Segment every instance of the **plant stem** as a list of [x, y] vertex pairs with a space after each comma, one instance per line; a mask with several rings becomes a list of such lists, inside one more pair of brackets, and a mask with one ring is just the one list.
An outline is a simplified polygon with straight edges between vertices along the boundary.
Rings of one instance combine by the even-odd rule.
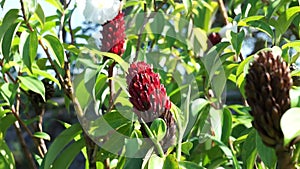
[[115, 96], [114, 92], [115, 94], [113, 79], [112, 81], [113, 75], [114, 65], [115, 67], [116, 63], [115, 60], [109, 67], [108, 72], [109, 86], [110, 92], [109, 107], [112, 108], [114, 107], [114, 94]]
[[230, 22], [228, 20], [227, 10], [226, 10], [223, 0], [218, 0], [219, 8], [220, 6], [220, 11], [223, 17], [226, 24], [229, 24]]
[[160, 157], [164, 157], [164, 153], [162, 148], [159, 142], [154, 136], [150, 129], [144, 121], [142, 118], [141, 121], [147, 134], [153, 143], [155, 147], [156, 148], [158, 153]]
[[278, 169], [296, 169], [295, 162], [294, 162], [292, 157], [293, 151], [293, 149], [285, 147], [281, 145], [277, 147], [276, 146], [277, 163], [277, 165]]

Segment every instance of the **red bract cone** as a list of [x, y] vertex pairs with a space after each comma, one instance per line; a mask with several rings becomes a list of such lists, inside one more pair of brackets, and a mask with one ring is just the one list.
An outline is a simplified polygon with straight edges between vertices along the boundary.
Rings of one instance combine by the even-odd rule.
[[131, 63], [128, 73], [126, 78], [128, 86], [128, 90], [130, 95], [130, 101], [133, 105], [133, 109], [139, 118], [139, 119], [143, 119], [150, 127], [152, 121], [157, 118], [162, 118], [166, 122], [167, 126], [167, 132], [165, 138], [161, 141], [164, 151], [171, 145], [175, 142], [176, 128], [175, 122], [171, 112], [170, 113], [171, 103], [166, 93], [166, 89], [160, 82], [159, 75], [155, 73], [150, 65], [143, 62]]
[[160, 80], [158, 74], [154, 73], [151, 67], [147, 64], [143, 62], [137, 62], [139, 63], [134, 63], [130, 65], [126, 79], [127, 79], [128, 89], [130, 96], [130, 100], [134, 107], [134, 112], [141, 118], [146, 122], [151, 122], [155, 119], [159, 117], [163, 114], [170, 110], [171, 106], [169, 99], [166, 94], [166, 90], [162, 84], [160, 84]]
[[278, 168], [293, 168], [294, 165], [290, 162], [291, 148], [283, 146], [283, 135], [282, 131], [280, 127], [280, 120], [282, 116], [290, 107], [290, 102], [289, 91], [292, 85], [292, 81], [289, 68], [286, 62], [282, 61], [281, 57], [273, 54], [271, 51], [264, 51], [256, 55], [254, 61], [250, 67], [249, 72], [246, 77], [245, 91], [246, 93], [248, 103], [251, 108], [251, 114], [254, 118], [253, 125], [256, 129], [261, 137], [263, 142], [268, 146], [275, 148], [277, 154], [278, 160]]
[[114, 53], [121, 56], [124, 52], [125, 34], [125, 28], [124, 15], [121, 11], [114, 19], [110, 21], [103, 25], [103, 28], [101, 32], [103, 38], [101, 40], [102, 42], [101, 51]]

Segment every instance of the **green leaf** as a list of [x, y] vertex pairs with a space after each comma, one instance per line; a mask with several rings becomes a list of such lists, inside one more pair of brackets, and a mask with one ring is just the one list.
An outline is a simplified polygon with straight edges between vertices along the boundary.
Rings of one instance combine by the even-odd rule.
[[162, 169], [162, 168], [164, 164], [164, 160], [165, 159], [161, 158], [155, 154], [153, 154], [150, 158], [148, 164], [148, 169]]
[[187, 155], [190, 155], [190, 151], [193, 147], [193, 143], [191, 142], [183, 142], [182, 145], [182, 152]]
[[44, 85], [41, 81], [36, 78], [29, 76], [18, 76], [18, 78], [21, 82], [21, 88], [23, 88], [25, 90], [30, 90], [41, 95], [44, 100], [45, 100], [45, 89]]
[[2, 9], [6, 0], [1, 0], [0, 5]]
[[284, 135], [284, 145], [288, 145], [293, 139], [300, 135], [300, 122], [299, 124], [300, 116], [300, 108], [298, 107], [293, 107], [295, 108], [291, 108], [284, 113], [281, 119], [280, 124], [282, 131]]
[[26, 18], [28, 18], [28, 20], [35, 11], [37, 6], [37, 0], [25, 0], [27, 1], [23, 1], [23, 3], [25, 10]]
[[231, 37], [230, 41], [235, 51], [237, 57], [238, 56], [239, 56], [241, 49], [242, 45], [245, 35], [245, 34], [244, 30], [240, 31], [242, 32], [236, 33], [232, 31], [230, 33]]
[[85, 141], [82, 137], [81, 139], [75, 142], [70, 145], [60, 154], [59, 158], [56, 159], [53, 164], [53, 169], [59, 168], [64, 169], [62, 168], [68, 169], [72, 162], [75, 158], [81, 151], [84, 147], [85, 145]]
[[283, 4], [287, 2], [288, 1], [273, 1], [275, 2], [271, 3], [270, 4], [268, 7], [267, 13], [266, 14], [266, 18], [271, 18], [273, 15]]
[[17, 9], [10, 9], [5, 15], [1, 24], [0, 29], [0, 38], [1, 40], [3, 36], [7, 30], [11, 25], [15, 23], [15, 22], [19, 16], [18, 13], [19, 15], [19, 10]]
[[276, 164], [277, 160], [276, 156], [275, 151], [274, 149], [266, 146], [262, 141], [258, 133], [256, 132], [257, 133], [256, 136], [256, 143], [257, 151], [261, 159], [268, 168], [276, 168]]
[[[46, 169], [50, 169], [54, 162], [63, 151], [63, 150], [75, 137], [81, 133], [83, 132], [79, 123], [75, 123], [77, 124], [74, 124], [70, 127], [66, 129], [57, 137], [55, 139], [48, 150], [44, 159], [41, 166], [43, 166], [40, 168]], [[64, 158], [60, 158], [62, 159], [66, 158], [65, 156]], [[75, 146], [74, 148], [76, 149]]]
[[222, 131], [221, 139], [223, 143], [227, 145], [229, 141], [229, 137], [231, 136], [232, 126], [232, 117], [231, 112], [228, 108], [224, 108], [223, 112], [223, 116]]
[[153, 22], [150, 23], [151, 33], [153, 33], [156, 40], [158, 40], [161, 35], [163, 35], [160, 33], [164, 31], [163, 30], [165, 25], [165, 21], [166, 19], [164, 17], [164, 13], [160, 11], [158, 11], [153, 19]]
[[197, 164], [193, 162], [189, 161], [180, 161], [179, 163], [180, 169], [206, 169], [204, 167], [200, 166]]
[[9, 105], [13, 105], [15, 101], [15, 98], [17, 93], [18, 85], [9, 83], [6, 83], [2, 85], [1, 88], [1, 94], [4, 99], [8, 104], [9, 102]]
[[9, 27], [5, 33], [1, 42], [1, 50], [3, 55], [6, 60], [9, 60], [10, 53], [12, 41], [13, 40], [16, 33], [21, 23], [22, 22], [18, 22], [18, 23], [13, 24]]
[[163, 169], [179, 169], [179, 165], [175, 157], [171, 154], [167, 156], [164, 162]]
[[252, 129], [250, 133], [248, 135], [243, 145], [242, 150], [242, 156], [243, 164], [246, 168], [247, 169], [253, 169], [255, 162], [257, 154], [256, 143], [256, 130], [254, 129]]
[[125, 71], [127, 71], [129, 67], [129, 64], [123, 60], [120, 56], [113, 53], [105, 52], [101, 52], [97, 49], [92, 49], [82, 48], [81, 51], [83, 51], [87, 49], [87, 52], [89, 52], [93, 53], [98, 56], [102, 56], [100, 57], [106, 56], [112, 59], [118, 63], [122, 68]]
[[227, 147], [223, 142], [219, 141], [219, 139], [214, 136], [213, 136], [206, 134], [205, 135], [205, 136], [213, 140], [219, 147], [224, 153], [226, 156], [228, 158], [233, 161], [233, 166], [234, 164], [235, 169], [239, 169], [241, 168], [236, 157], [230, 148]]
[[50, 141], [51, 139], [50, 135], [46, 134], [48, 133], [42, 132], [35, 132], [33, 135], [34, 137], [39, 138]]
[[43, 28], [44, 25], [45, 23], [45, 15], [43, 10], [40, 4], [38, 4], [36, 9], [35, 14], [38, 19], [38, 20]]
[[271, 27], [265, 20], [265, 18], [259, 18], [262, 16], [255, 16], [253, 17], [258, 17], [256, 18], [260, 20], [247, 20], [249, 21], [245, 22], [248, 18], [246, 18], [238, 23], [238, 26], [248, 26], [253, 27], [259, 30], [264, 32], [273, 39], [274, 33]]
[[21, 55], [22, 53], [22, 58], [24, 62], [24, 64], [28, 67], [31, 72], [32, 70], [32, 65], [37, 55], [38, 43], [38, 37], [36, 31], [34, 31], [29, 33], [25, 32], [22, 33], [19, 48]]
[[75, 54], [76, 55], [78, 55], [80, 53], [80, 49], [76, 48], [77, 47], [73, 45], [67, 44], [64, 43], [63, 45], [65, 49]]
[[15, 116], [12, 114], [6, 114], [4, 117], [0, 118], [0, 125], [1, 123], [0, 128], [0, 133], [3, 133], [1, 134], [6, 135], [6, 132], [7, 130], [16, 120]]
[[[5, 169], [14, 169], [16, 168], [15, 163], [14, 157], [12, 153], [6, 143], [3, 138], [2, 139], [0, 135], [0, 168]], [[1, 132], [0, 134], [1, 136]]]
[[154, 136], [157, 141], [161, 141], [164, 137], [166, 133], [167, 127], [167, 126], [164, 120], [160, 118], [158, 118], [154, 120], [151, 124], [150, 129]]
[[288, 9], [281, 14], [280, 14], [278, 19], [277, 20], [270, 20], [270, 24], [275, 27], [276, 34], [276, 43], [277, 45], [280, 41], [281, 37], [286, 31], [296, 16], [300, 11], [300, 7], [299, 6], [295, 6]]
[[47, 42], [48, 43], [48, 47], [52, 52], [54, 55], [55, 60], [59, 66], [64, 67], [64, 50], [63, 46], [57, 37], [56, 37], [52, 35], [47, 35], [43, 37]]
[[57, 78], [56, 78], [48, 72], [46, 71], [45, 71], [38, 69], [33, 68], [32, 71], [34, 75], [36, 75], [43, 76], [43, 77], [48, 79], [52, 81], [57, 84], [57, 85], [59, 88], [60, 90], [61, 86]]
[[248, 71], [250, 64], [253, 60], [253, 56], [249, 56], [251, 57], [248, 57], [243, 61], [240, 63], [237, 69], [236, 76], [237, 77], [236, 84], [240, 90], [242, 95], [243, 95], [245, 99], [246, 96], [245, 95], [244, 85], [243, 87], [245, 81], [245, 77], [248, 72]]
[[99, 74], [96, 80], [96, 82], [94, 88], [95, 98], [99, 99], [100, 100], [103, 94], [103, 93], [107, 86], [107, 76], [103, 74]]
[[63, 13], [64, 10], [62, 5], [60, 1], [58, 0], [44, 0], [47, 2], [54, 6], [54, 7], [62, 13]]
[[193, 42], [194, 40], [193, 44], [193, 48], [194, 52], [198, 54], [202, 51], [206, 51], [207, 49], [207, 36], [205, 31], [199, 28], [193, 28], [194, 37]]
[[290, 93], [289, 91], [291, 103], [291, 107], [300, 107], [300, 87], [294, 87], [296, 88], [291, 88]]
[[187, 13], [191, 13], [190, 12], [192, 8], [192, 0], [183, 0], [183, 2], [185, 9]]

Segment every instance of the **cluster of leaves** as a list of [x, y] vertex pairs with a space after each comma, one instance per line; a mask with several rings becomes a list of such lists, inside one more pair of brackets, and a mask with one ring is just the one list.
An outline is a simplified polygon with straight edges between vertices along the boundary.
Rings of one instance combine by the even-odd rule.
[[[82, 154], [86, 160], [85, 168], [162, 168], [166, 169], [181, 168], [194, 169], [223, 167], [224, 168], [276, 168], [276, 155], [274, 150], [264, 145], [255, 129], [251, 125], [252, 118], [249, 113], [250, 109], [244, 104], [245, 97], [244, 86], [246, 73], [254, 55], [243, 56], [244, 42], [258, 32], [263, 32], [266, 44], [260, 48], [275, 46], [285, 61], [291, 65], [296, 63], [300, 52], [299, 44], [300, 30], [300, 6], [296, 0], [276, 1], [251, 0], [243, 2], [236, 0], [226, 2], [228, 11], [221, 10], [222, 1], [216, 2], [212, 0], [184, 0], [180, 2], [172, 0], [128, 0], [123, 2], [123, 8], [126, 13], [127, 35], [125, 52], [122, 57], [111, 53], [101, 52], [95, 45], [78, 43], [82, 41], [91, 42], [91, 36], [85, 32], [83, 27], [72, 28], [71, 19], [76, 6], [72, 7], [72, 1], [47, 0], [48, 3], [57, 9], [56, 15], [46, 16], [46, 7], [42, 7], [37, 0], [20, 1], [20, 9], [10, 9], [2, 16], [0, 30], [0, 65], [1, 69], [0, 82], [0, 168], [16, 168], [15, 159], [5, 140], [8, 127], [14, 126], [25, 156], [29, 160], [28, 168], [68, 168], [78, 154]], [[141, 157], [133, 159], [134, 155], [144, 151], [140, 124], [132, 111], [132, 106], [128, 99], [125, 76], [130, 60], [143, 60], [152, 65], [161, 78], [161, 82], [165, 87], [172, 103], [172, 111], [175, 115], [178, 128], [177, 143], [165, 153], [158, 155], [149, 150]], [[69, 124], [62, 122], [66, 129], [57, 137], [52, 137], [43, 130], [43, 117], [48, 105], [55, 104], [49, 97], [48, 85], [40, 79], [47, 79], [55, 88], [57, 97], [65, 97], [64, 103], [68, 109], [71, 102], [81, 123]], [[300, 134], [299, 117], [299, 89], [295, 85], [291, 92], [292, 107], [285, 115], [281, 122], [286, 144], [295, 139]], [[156, 146], [166, 133], [166, 124], [157, 118], [147, 131]], [[208, 36], [211, 32], [218, 32], [225, 24], [232, 25], [238, 30], [228, 30], [220, 43], [214, 46], [209, 43]], [[30, 136], [35, 146], [34, 151], [30, 151], [24, 138], [22, 132]], [[97, 147], [89, 138], [99, 143], [103, 139], [110, 140]], [[300, 147], [295, 145], [295, 156], [297, 163]], [[297, 69], [292, 72], [295, 81], [300, 74]], [[5, 0], [1, 0], [1, 7], [5, 9]], [[44, 144], [51, 139], [52, 143], [48, 147]], [[111, 76], [112, 68], [118, 73]], [[232, 92], [237, 92], [238, 96], [231, 95]], [[129, 142], [130, 138], [134, 138], [135, 142]], [[240, 100], [235, 102], [233, 98]]]

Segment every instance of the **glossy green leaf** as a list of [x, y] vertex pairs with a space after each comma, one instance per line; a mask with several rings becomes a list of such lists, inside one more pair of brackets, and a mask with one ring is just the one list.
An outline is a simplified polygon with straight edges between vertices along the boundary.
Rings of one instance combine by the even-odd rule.
[[250, 133], [248, 135], [244, 143], [243, 144], [242, 151], [242, 155], [243, 165], [244, 165], [246, 169], [253, 169], [255, 162], [257, 154], [256, 141], [256, 133], [258, 133], [254, 130], [256, 129], [252, 129]]
[[187, 154], [185, 155], [190, 155], [190, 151], [193, 147], [193, 143], [191, 142], [183, 142], [182, 145], [182, 153]]
[[12, 41], [21, 23], [20, 22], [18, 23], [12, 24], [7, 30], [5, 33], [1, 42], [1, 50], [3, 55], [6, 60], [9, 60], [11, 48]]
[[19, 17], [18, 13], [19, 15], [19, 10], [17, 9], [10, 9], [5, 15], [1, 24], [0, 29], [0, 38], [1, 40], [3, 36], [9, 27], [14, 24], [18, 17]]
[[[66, 129], [58, 136], [55, 139], [48, 150], [48, 151], [42, 163], [42, 168], [46, 169], [50, 169], [54, 162], [61, 153], [65, 147], [66, 146], [78, 135], [82, 132], [82, 130], [80, 124], [76, 123], [78, 124], [74, 124], [70, 127]], [[62, 159], [64, 159], [63, 157]]]
[[240, 63], [237, 69], [236, 74], [237, 79], [236, 84], [239, 88], [241, 92], [241, 93], [245, 98], [245, 92], [244, 88], [246, 73], [247, 75], [250, 64], [253, 60], [253, 56], [249, 56], [251, 57], [248, 57]]
[[48, 47], [52, 52], [54, 56], [55, 60], [59, 66], [64, 67], [64, 50], [63, 46], [57, 37], [56, 37], [52, 35], [47, 35], [43, 37], [47, 42], [49, 44], [47, 45]]
[[222, 131], [221, 139], [223, 143], [227, 145], [229, 141], [230, 135], [231, 137], [232, 125], [232, 117], [231, 112], [228, 108], [224, 108], [223, 112], [223, 116]]
[[45, 23], [45, 15], [43, 9], [40, 4], [38, 4], [36, 9], [35, 14], [37, 16], [38, 20], [43, 28], [44, 25]]
[[[12, 153], [4, 140], [3, 138], [2, 140], [0, 136], [0, 168], [3, 169], [14, 169], [16, 168], [15, 163], [14, 157]], [[1, 136], [1, 132], [0, 134]]]
[[244, 24], [241, 23], [243, 22], [239, 23], [239, 26], [248, 26], [253, 27], [261, 31], [265, 32], [268, 36], [272, 38], [274, 37], [274, 33], [270, 25], [267, 23], [265, 23], [267, 22], [263, 19], [259, 20], [253, 20], [253, 21], [251, 20]]
[[13, 105], [16, 97], [18, 86], [19, 85], [8, 83], [6, 83], [2, 85], [1, 88], [1, 94], [2, 96], [9, 105]]
[[95, 97], [95, 98], [100, 99], [101, 99], [102, 96], [105, 89], [106, 89], [107, 85], [107, 76], [103, 74], [99, 74], [97, 77], [94, 89]]
[[241, 168], [238, 162], [237, 158], [229, 147], [226, 146], [223, 142], [219, 141], [219, 139], [214, 136], [213, 136], [206, 134], [207, 137], [211, 139], [216, 143], [226, 156], [227, 158], [232, 160], [233, 162], [233, 166], [234, 164], [235, 169], [239, 169]]
[[92, 52], [92, 53], [97, 55], [98, 56], [102, 56], [100, 57], [106, 56], [112, 59], [118, 63], [122, 68], [123, 70], [127, 71], [129, 67], [129, 64], [123, 60], [120, 56], [113, 53], [105, 52], [100, 52], [99, 50], [95, 49], [89, 49], [83, 48], [80, 50], [87, 50], [88, 52]]
[[15, 116], [12, 114], [6, 114], [4, 117], [0, 118], [0, 125], [1, 123], [0, 128], [0, 133], [3, 133], [1, 134], [6, 135], [6, 132], [8, 128], [12, 125], [13, 125], [13, 124], [16, 120]]
[[199, 28], [193, 28], [194, 37], [193, 42], [194, 40], [193, 45], [193, 49], [195, 53], [199, 54], [201, 51], [200, 49], [202, 49], [202, 51], [205, 51], [207, 50], [207, 36], [205, 31]]
[[185, 9], [187, 12], [187, 13], [191, 13], [190, 12], [192, 8], [192, 0], [183, 0], [183, 2]]
[[268, 168], [276, 168], [276, 164], [277, 160], [276, 156], [275, 151], [274, 149], [265, 145], [262, 141], [258, 133], [256, 131], [256, 143], [257, 151], [261, 159]]
[[4, 5], [6, 0], [1, 0], [0, 5], [2, 9]]
[[167, 129], [167, 126], [164, 120], [160, 118], [158, 118], [154, 120], [151, 124], [150, 129], [154, 136], [157, 141], [161, 141], [164, 137], [166, 133]]
[[244, 30], [240, 31], [242, 32], [236, 33], [232, 31], [230, 32], [231, 38], [230, 40], [233, 47], [235, 51], [237, 57], [240, 53], [242, 45], [245, 35], [245, 34]]
[[164, 164], [164, 159], [160, 157], [155, 154], [153, 154], [150, 158], [148, 162], [148, 169], [162, 169], [162, 168]]
[[164, 162], [163, 169], [179, 169], [179, 164], [175, 157], [171, 154], [167, 156]]
[[21, 55], [22, 53], [22, 58], [24, 62], [24, 64], [28, 67], [31, 72], [32, 70], [32, 65], [37, 55], [38, 43], [38, 37], [36, 32], [34, 31], [29, 33], [25, 32], [22, 33], [19, 48]]
[[27, 18], [29, 19], [35, 11], [37, 6], [37, 0], [25, 0], [27, 1], [23, 1], [23, 5], [25, 10], [26, 18]]
[[291, 103], [291, 107], [300, 107], [300, 87], [294, 87], [296, 88], [291, 88], [290, 93], [289, 91]]
[[44, 85], [41, 81], [36, 78], [29, 76], [18, 76], [18, 78], [21, 82], [21, 88], [23, 88], [25, 90], [30, 90], [41, 95], [44, 100], [45, 100], [45, 89]]
[[69, 168], [69, 167], [75, 158], [81, 151], [84, 147], [85, 145], [85, 141], [83, 138], [75, 142], [70, 145], [62, 152], [61, 153], [59, 157], [54, 161], [52, 169], [53, 168]]
[[33, 68], [32, 71], [33, 74], [36, 75], [43, 76], [45, 78], [49, 79], [49, 80], [54, 82], [59, 88], [60, 90], [61, 86], [57, 78], [56, 78], [48, 72], [46, 71], [41, 70], [39, 69]]
[[150, 23], [150, 27], [151, 29], [150, 33], [153, 33], [156, 40], [158, 40], [158, 39], [162, 34], [160, 33], [164, 31], [163, 30], [165, 26], [165, 22], [166, 18], [165, 20], [164, 15], [160, 10], [159, 13], [158, 11], [153, 19], [153, 22]]
[[281, 119], [280, 123], [282, 131], [284, 135], [284, 145], [288, 145], [293, 139], [300, 135], [300, 125], [299, 121], [300, 119], [300, 108], [298, 107], [293, 107], [295, 108], [291, 108], [284, 113]]
[[39, 138], [50, 141], [51, 139], [50, 135], [44, 132], [35, 132], [33, 135], [34, 137]]
[[189, 161], [180, 161], [179, 163], [180, 169], [205, 169], [205, 168], [193, 162]]
[[64, 9], [63, 10], [63, 6], [59, 0], [44, 0], [47, 2], [51, 4], [52, 5], [62, 13], [63, 13]]

